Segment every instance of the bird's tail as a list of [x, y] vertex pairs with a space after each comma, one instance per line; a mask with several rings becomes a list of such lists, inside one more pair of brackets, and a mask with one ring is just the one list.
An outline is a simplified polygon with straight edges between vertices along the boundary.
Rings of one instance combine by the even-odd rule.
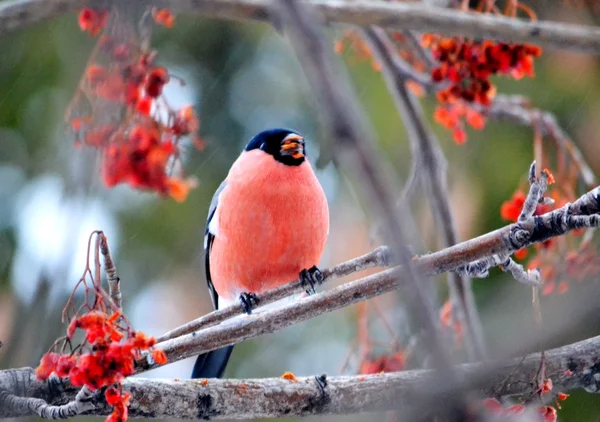
[[224, 372], [234, 346], [230, 345], [198, 356], [192, 372], [191, 379], [202, 378], [220, 378]]

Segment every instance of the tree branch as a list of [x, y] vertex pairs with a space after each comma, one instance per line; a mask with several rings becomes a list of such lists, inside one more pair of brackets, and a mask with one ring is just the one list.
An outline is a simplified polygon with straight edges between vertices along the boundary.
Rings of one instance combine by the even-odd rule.
[[[131, 378], [123, 383], [124, 390], [132, 394], [129, 415], [134, 418], [231, 419], [276, 418], [321, 414], [346, 414], [372, 411], [395, 410], [417, 411], [422, 416], [428, 415], [433, 409], [420, 407], [431, 394], [454, 396], [460, 388], [477, 390], [483, 397], [528, 395], [537, 389], [536, 375], [540, 367], [541, 353], [533, 353], [524, 358], [490, 364], [465, 364], [454, 367], [461, 384], [450, 386], [444, 383], [446, 390], [434, 391], [428, 390], [432, 380], [437, 379], [436, 372], [428, 370], [415, 370], [364, 376], [343, 376], [326, 378], [325, 388], [314, 376], [292, 380], [277, 378], [230, 380], [155, 380]], [[552, 379], [555, 391], [567, 391], [582, 387], [593, 394], [600, 391], [600, 336], [548, 351], [544, 356], [546, 377]], [[31, 397], [42, 398], [52, 406], [75, 400], [77, 389], [70, 387], [58, 389], [50, 383], [38, 382], [30, 367], [0, 372], [0, 388], [13, 393], [18, 391]], [[22, 409], [18, 412], [0, 405], [0, 418], [31, 415], [37, 414], [31, 409]], [[95, 399], [99, 406], [86, 414], [107, 415], [110, 411], [99, 394]]]
[[[435, 136], [426, 123], [419, 101], [408, 89], [406, 83], [408, 78], [403, 70], [408, 64], [396, 53], [386, 33], [379, 28], [374, 27], [365, 30], [364, 35], [370, 44], [382, 67], [383, 76], [405, 126], [411, 147], [413, 163], [417, 163], [419, 171], [413, 176], [418, 178], [421, 173], [427, 194], [427, 198], [441, 232], [443, 246], [447, 247], [458, 243], [458, 236], [452, 215], [447, 190], [447, 180], [446, 176], [447, 162]], [[485, 346], [481, 327], [471, 287], [471, 281], [468, 276], [450, 272], [447, 278], [455, 316], [466, 328], [466, 345], [470, 360], [479, 360], [485, 356]]]
[[[521, 19], [461, 12], [456, 10], [433, 7], [423, 3], [392, 3], [381, 1], [360, 0], [351, 2], [336, 0], [311, 0], [303, 2], [312, 4], [325, 18], [332, 22], [352, 24], [367, 27], [374, 25], [386, 28], [400, 30], [411, 30], [449, 35], [460, 35], [477, 38], [488, 38], [508, 42], [529, 42], [551, 49], [564, 49], [583, 53], [600, 54], [600, 29], [588, 26], [539, 21], [531, 22]], [[13, 0], [0, 3], [0, 35], [32, 24], [70, 12], [83, 7], [99, 7], [113, 2], [109, 0]], [[140, 6], [154, 5], [158, 7], [168, 7], [175, 13], [198, 13], [208, 16], [229, 19], [254, 20], [265, 21], [271, 19], [270, 0], [126, 0], [138, 2]]]

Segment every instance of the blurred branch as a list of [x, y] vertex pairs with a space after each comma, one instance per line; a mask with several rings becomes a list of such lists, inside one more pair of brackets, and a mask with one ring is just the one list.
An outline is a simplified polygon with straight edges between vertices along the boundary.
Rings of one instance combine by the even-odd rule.
[[577, 167], [584, 183], [590, 188], [594, 186], [596, 182], [594, 173], [589, 166], [575, 143], [571, 140], [558, 123], [556, 117], [553, 113], [528, 106], [530, 101], [526, 97], [516, 96], [497, 95], [490, 107], [482, 110], [488, 117], [498, 120], [503, 120], [522, 125], [532, 127], [537, 123], [544, 134], [549, 136], [555, 140], [560, 148], [564, 149], [571, 158]]
[[[423, 396], [454, 396], [459, 389], [475, 390], [485, 397], [528, 395], [537, 389], [536, 375], [540, 368], [541, 353], [533, 353], [524, 358], [490, 364], [465, 364], [456, 366], [455, 370], [461, 381], [458, 385], [446, 385], [433, 391], [427, 388], [436, 377], [435, 372], [430, 370], [415, 370], [363, 376], [315, 377], [300, 377], [294, 380], [279, 378], [228, 380], [217, 379], [180, 381], [131, 378], [123, 383], [124, 390], [132, 394], [129, 415], [134, 418], [221, 419], [242, 419], [273, 418], [333, 414], [347, 414], [372, 411], [393, 410], [412, 410], [424, 418], [432, 412], [431, 408], [414, 408], [424, 403]], [[600, 389], [597, 379], [600, 373], [597, 363], [600, 346], [600, 336], [545, 352], [544, 361], [546, 377], [552, 379], [554, 391], [566, 392], [578, 388], [584, 388], [589, 392], [598, 393]], [[53, 405], [75, 401], [77, 389], [67, 386], [58, 388], [50, 383], [37, 381], [31, 367], [0, 372], [0, 391], [21, 395]], [[24, 416], [37, 414], [32, 408], [7, 408], [0, 392], [0, 418]], [[94, 398], [99, 406], [86, 414], [107, 415], [111, 411], [104, 402], [103, 395], [99, 394]]]
[[[323, 314], [384, 294], [406, 284], [407, 271], [405, 266], [399, 266], [342, 285], [327, 291], [271, 309], [263, 310], [259, 309], [250, 316], [244, 315], [227, 320], [218, 325], [206, 328], [159, 343], [157, 347], [165, 351], [170, 363], [266, 334], [272, 333]], [[600, 227], [600, 186], [580, 197], [577, 201], [540, 216], [531, 216], [526, 219], [470, 240], [455, 245], [434, 253], [424, 255], [412, 261], [415, 271], [426, 276], [436, 275], [449, 271], [463, 270], [466, 265], [495, 256], [509, 256], [515, 251], [583, 227]], [[159, 366], [144, 357], [137, 362], [137, 373]], [[296, 280], [284, 288], [303, 290]], [[234, 306], [233, 314], [242, 314], [240, 307]]]
[[[411, 30], [449, 35], [459, 35], [477, 38], [487, 38], [510, 42], [531, 42], [543, 47], [566, 49], [578, 52], [594, 54], [600, 54], [600, 30], [594, 27], [541, 21], [533, 22], [522, 19], [509, 18], [488, 14], [466, 13], [455, 10], [433, 7], [426, 3], [414, 2], [391, 2], [367, 0], [346, 1], [316, 0], [305, 1], [301, 2], [312, 5], [323, 17], [332, 22], [345, 23], [368, 27], [373, 25], [396, 30]], [[170, 8], [176, 12], [196, 12], [222, 18], [253, 19], [266, 20], [270, 17], [269, 0], [157, 0], [156, 3]]]
[[[402, 265], [402, 293], [406, 299], [407, 312], [417, 329], [423, 330], [425, 350], [432, 356], [433, 365], [439, 372], [439, 376], [449, 384], [454, 384], [455, 380], [449, 355], [441, 336], [437, 315], [432, 300], [427, 294], [424, 275], [413, 265], [407, 233], [406, 220], [402, 218], [405, 213], [396, 206], [394, 183], [389, 163], [380, 156], [380, 151], [376, 149], [373, 134], [350, 82], [350, 78], [334, 55], [321, 23], [321, 16], [306, 3], [295, 0], [273, 1], [278, 8], [285, 33], [302, 65], [303, 70], [312, 89], [324, 125], [328, 131], [336, 153], [334, 157], [336, 164], [353, 176], [378, 220], [384, 224], [385, 232], [384, 236], [389, 243], [394, 260]], [[439, 412], [444, 412], [448, 421], [463, 420], [466, 407], [463, 397], [459, 395], [451, 402], [442, 403], [439, 407]], [[313, 310], [303, 314], [308, 315], [315, 310], [333, 309], [341, 304], [339, 297], [331, 296], [328, 302], [317, 303], [334, 290], [323, 294], [321, 298], [315, 297], [302, 302], [315, 301]], [[391, 272], [386, 283], [397, 284], [400, 279], [400, 274]], [[355, 291], [347, 300], [354, 302], [365, 292]]]
[[[508, 42], [530, 42], [543, 47], [565, 49], [583, 53], [600, 54], [600, 30], [589, 26], [540, 21], [532, 22], [520, 19], [474, 13], [466, 13], [454, 10], [432, 7], [423, 3], [409, 3], [360, 0], [351, 2], [323, 0], [311, 0], [302, 2], [311, 4], [327, 19], [333, 22], [354, 24], [366, 27], [374, 25], [397, 30], [412, 30], [450, 35], [460, 35], [477, 38], [483, 37]], [[10, 32], [50, 18], [56, 17], [83, 7], [98, 7], [113, 3], [117, 0], [10, 0], [0, 3], [0, 34]], [[137, 2], [141, 6], [169, 7], [174, 13], [199, 13], [209, 16], [231, 19], [271, 20], [270, 0], [128, 0]]]
[[[364, 30], [364, 36], [370, 44], [382, 67], [382, 73], [407, 131], [410, 143], [415, 172], [414, 177], [423, 179], [428, 201], [437, 221], [441, 234], [444, 248], [458, 243], [458, 237], [450, 206], [446, 176], [447, 162], [436, 138], [428, 126], [418, 99], [409, 90], [406, 83], [409, 79], [403, 69], [409, 65], [397, 54], [387, 34], [379, 28], [373, 27]], [[482, 359], [486, 353], [481, 326], [471, 287], [470, 277], [452, 272], [448, 276], [448, 284], [455, 317], [466, 329], [466, 346], [470, 360]]]

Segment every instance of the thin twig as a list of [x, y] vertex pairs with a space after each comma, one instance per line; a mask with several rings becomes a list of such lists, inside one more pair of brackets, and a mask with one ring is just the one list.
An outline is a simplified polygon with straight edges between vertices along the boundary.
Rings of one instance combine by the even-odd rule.
[[112, 258], [109, 247], [107, 238], [103, 232], [100, 232], [98, 236], [100, 237], [100, 250], [104, 260], [104, 269], [107, 276], [107, 282], [109, 286], [109, 295], [115, 305], [118, 309], [122, 309], [122, 295], [120, 287], [120, 278], [118, 277], [116, 267]]

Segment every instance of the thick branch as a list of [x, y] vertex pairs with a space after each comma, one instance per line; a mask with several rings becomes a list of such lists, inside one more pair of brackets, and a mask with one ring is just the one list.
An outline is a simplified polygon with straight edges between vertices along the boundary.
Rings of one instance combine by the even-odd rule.
[[[412, 30], [450, 35], [461, 35], [478, 38], [484, 37], [509, 42], [528, 42], [537, 44], [543, 47], [566, 49], [577, 52], [596, 54], [600, 54], [600, 30], [588, 26], [539, 21], [535, 22], [489, 15], [469, 14], [454, 10], [432, 7], [423, 3], [407, 3], [361, 0], [350, 2], [338, 0], [311, 0], [306, 2], [315, 6], [321, 14], [331, 21], [359, 25], [365, 27], [374, 25], [397, 30]], [[0, 35], [83, 7], [90, 7], [111, 3], [111, 0], [14, 0], [2, 2], [0, 6]], [[270, 0], [120, 0], [124, 1], [135, 1], [141, 5], [152, 5], [169, 8], [175, 13], [199, 13], [209, 16], [230, 19], [268, 20], [270, 16], [269, 10]]]
[[[434, 394], [454, 396], [459, 388], [471, 388], [480, 392], [483, 397], [519, 395], [530, 395], [538, 385], [534, 382], [540, 363], [541, 353], [534, 353], [521, 360], [492, 364], [467, 364], [456, 366], [456, 371], [461, 385], [438, 384], [447, 390], [433, 391], [427, 390], [437, 373], [426, 370], [415, 370], [377, 375], [326, 378], [326, 388], [321, 388], [315, 377], [299, 378], [295, 381], [278, 378], [238, 380], [178, 381], [170, 380], [127, 379], [123, 384], [124, 389], [132, 394], [129, 415], [136, 418], [225, 419], [275, 418], [321, 414], [343, 414], [387, 410], [410, 410], [424, 417], [432, 409], [416, 409], [426, 396]], [[553, 380], [554, 392], [583, 388], [592, 393], [599, 393], [600, 387], [600, 336], [545, 352], [545, 375]], [[12, 392], [19, 391], [32, 397], [42, 398], [55, 405], [74, 400], [77, 390], [72, 388], [59, 390], [35, 379], [31, 367], [0, 372], [0, 388]], [[33, 411], [17, 413], [5, 406], [0, 406], [0, 418], [33, 415]], [[111, 411], [101, 404], [91, 413], [105, 416]]]

